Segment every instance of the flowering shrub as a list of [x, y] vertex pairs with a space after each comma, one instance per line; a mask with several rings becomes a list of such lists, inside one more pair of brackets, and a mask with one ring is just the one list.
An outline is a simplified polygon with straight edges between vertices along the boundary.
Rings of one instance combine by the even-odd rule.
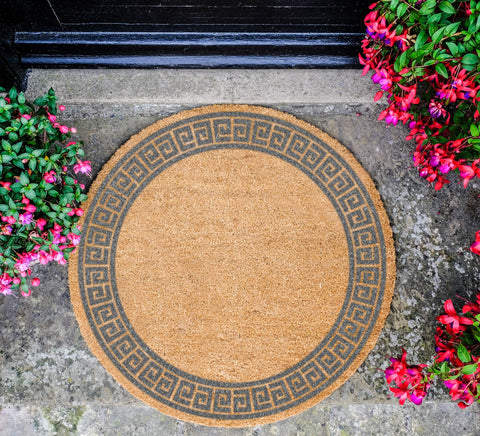
[[407, 399], [416, 404], [421, 404], [427, 392], [434, 377], [440, 377], [449, 390], [452, 400], [457, 401], [459, 407], [464, 408], [472, 404], [475, 400], [480, 402], [480, 293], [476, 297], [476, 303], [467, 302], [464, 306], [461, 315], [457, 314], [451, 300], [447, 300], [444, 305], [445, 313], [436, 319], [441, 323], [441, 327], [437, 327], [435, 336], [436, 352], [432, 366], [424, 364], [416, 365], [409, 365], [406, 361], [406, 353], [404, 349], [401, 357], [390, 359], [392, 364], [384, 371], [388, 383], [392, 385], [390, 389], [399, 400], [400, 404], [404, 404]]
[[[459, 173], [465, 188], [470, 180], [480, 176], [480, 17], [480, 1], [432, 0], [381, 0], [369, 6], [372, 11], [366, 16], [367, 37], [363, 40], [360, 62], [364, 66], [363, 74], [373, 70], [372, 80], [381, 87], [373, 99], [377, 102], [385, 93], [389, 104], [388, 108], [381, 112], [379, 118], [389, 124], [396, 125], [400, 122], [408, 125], [410, 132], [406, 139], [415, 139], [416, 145], [413, 160], [421, 177], [434, 184], [436, 191], [448, 183], [447, 174], [453, 171]], [[480, 255], [480, 250], [473, 251]]]
[[[80, 230], [76, 223], [83, 212], [80, 205], [87, 197], [82, 191], [85, 187], [72, 177], [73, 173], [90, 173], [90, 161], [82, 161], [84, 153], [79, 142], [69, 141], [72, 133], [76, 133], [75, 128], [70, 128], [57, 122], [57, 110], [64, 111], [64, 106], [57, 106], [57, 100], [53, 90], [31, 103], [26, 101], [24, 94], [13, 88], [0, 99], [0, 266], [0, 294], [7, 295], [12, 293], [27, 296], [31, 293], [30, 286], [39, 286], [39, 278], [31, 278], [31, 266], [35, 261], [44, 264], [54, 260], [61, 264], [66, 263], [70, 254], [79, 242]], [[5, 93], [5, 89], [0, 88], [0, 92]]]
[[[365, 18], [367, 35], [362, 44], [362, 53], [359, 57], [364, 75], [373, 70], [372, 80], [381, 87], [373, 99], [378, 102], [385, 94], [389, 105], [378, 118], [391, 125], [406, 124], [410, 130], [407, 140], [413, 139], [416, 144], [413, 161], [421, 176], [439, 190], [449, 182], [447, 174], [457, 172], [465, 188], [471, 180], [480, 176], [480, 1], [442, 0], [380, 0], [370, 6], [371, 11]], [[436, 319], [443, 325], [437, 328], [435, 337], [436, 353], [433, 364], [408, 365], [405, 350], [399, 358], [391, 358], [391, 364], [385, 371], [387, 382], [392, 385], [390, 389], [402, 405], [407, 399], [419, 405], [427, 393], [433, 378], [440, 377], [449, 389], [451, 397], [463, 408], [480, 399], [478, 384], [480, 380], [480, 293], [476, 303], [465, 304], [462, 315], [457, 314], [450, 299], [445, 304], [445, 314]], [[470, 249], [480, 255], [480, 230]]]

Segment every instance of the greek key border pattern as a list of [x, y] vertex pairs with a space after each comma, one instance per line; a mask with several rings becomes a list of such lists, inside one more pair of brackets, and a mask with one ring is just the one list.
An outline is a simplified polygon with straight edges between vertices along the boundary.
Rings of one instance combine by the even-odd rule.
[[[161, 129], [135, 146], [109, 174], [93, 200], [84, 224], [84, 236], [80, 245], [78, 268], [82, 301], [91, 327], [102, 348], [119, 370], [137, 387], [154, 399], [172, 408], [198, 416], [220, 419], [247, 419], [269, 415], [294, 407], [318, 394], [337, 379], [360, 352], [374, 325], [382, 302], [386, 271], [386, 255], [382, 229], [375, 209], [367, 191], [352, 169], [330, 146], [300, 127], [277, 118], [257, 114], [222, 112], [186, 119]], [[350, 267], [349, 289], [339, 318], [323, 342], [306, 358], [288, 370], [272, 378], [246, 383], [223, 383], [199, 378], [181, 371], [159, 358], [136, 335], [125, 316], [115, 292], [114, 262], [116, 239], [129, 206], [145, 186], [166, 168], [179, 160], [197, 153], [220, 148], [245, 148], [272, 154], [294, 165], [308, 175], [330, 199], [343, 223], [349, 245]]]

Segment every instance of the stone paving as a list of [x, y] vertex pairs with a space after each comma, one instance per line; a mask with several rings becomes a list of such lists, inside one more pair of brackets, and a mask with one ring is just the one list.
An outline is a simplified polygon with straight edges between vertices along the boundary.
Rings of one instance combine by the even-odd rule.
[[37, 266], [35, 272], [43, 282], [28, 299], [0, 298], [0, 435], [162, 435], [171, 436], [362, 435], [480, 435], [480, 409], [477, 404], [463, 411], [450, 401], [447, 392], [440, 384], [436, 385], [422, 406], [400, 405], [389, 394], [380, 369], [388, 365], [385, 356], [397, 354], [402, 345], [415, 361], [428, 361], [432, 355], [435, 320], [446, 298], [470, 297], [475, 293], [480, 275], [480, 262], [467, 250], [478, 227], [480, 183], [472, 183], [466, 191], [455, 181], [438, 193], [420, 178], [411, 166], [412, 143], [405, 142], [406, 131], [403, 127], [389, 128], [376, 120], [382, 105], [372, 103], [373, 92], [370, 80], [350, 70], [34, 70], [29, 73], [27, 95], [38, 96], [52, 86], [67, 109], [62, 120], [78, 129], [77, 138], [83, 140], [95, 175], [114, 152], [132, 135], [161, 118], [184, 109], [212, 103], [244, 103], [264, 105], [288, 112], [315, 125], [339, 141], [354, 154], [373, 179], [383, 199], [394, 232], [397, 260], [397, 283], [390, 313], [377, 345], [356, 373], [337, 391], [318, 405], [294, 417], [268, 425], [241, 429], [208, 428], [176, 420], [148, 407], [120, 387], [91, 354], [80, 333], [69, 299], [67, 268], [59, 265]]

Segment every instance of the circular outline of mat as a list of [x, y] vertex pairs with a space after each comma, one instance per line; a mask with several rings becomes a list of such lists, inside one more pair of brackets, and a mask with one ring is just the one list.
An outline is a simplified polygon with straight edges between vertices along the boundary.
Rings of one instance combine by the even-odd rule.
[[[264, 107], [241, 105], [214, 105], [184, 111], [164, 119], [145, 129], [122, 146], [101, 171], [92, 185], [81, 222], [84, 230], [77, 252], [70, 261], [69, 274], [72, 304], [83, 335], [95, 355], [114, 378], [131, 393], [150, 405], [174, 417], [207, 425], [241, 427], [276, 421], [305, 410], [333, 392], [351, 376], [374, 346], [389, 310], [395, 279], [395, 257], [391, 229], [379, 195], [371, 179], [351, 154], [343, 146], [315, 127], [288, 114]], [[271, 154], [289, 162], [312, 179], [333, 204], [342, 222], [349, 247], [349, 282], [347, 294], [336, 322], [322, 342], [307, 356], [289, 369], [266, 379], [243, 383], [228, 383], [204, 379], [182, 371], [160, 358], [139, 338], [126, 317], [115, 289], [115, 247], [123, 219], [136, 197], [150, 181], [175, 162], [199, 152], [230, 148], [243, 148]]]

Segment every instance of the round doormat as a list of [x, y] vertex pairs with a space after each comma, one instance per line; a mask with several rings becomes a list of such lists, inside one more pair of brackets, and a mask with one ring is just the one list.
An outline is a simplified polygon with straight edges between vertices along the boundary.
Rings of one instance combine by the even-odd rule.
[[351, 376], [374, 346], [387, 315], [393, 292], [395, 269], [394, 247], [388, 219], [373, 183], [352, 155], [340, 144], [316, 128], [285, 113], [262, 107], [238, 105], [219, 105], [192, 109], [161, 120], [130, 139], [107, 163], [91, 187], [83, 221], [83, 236], [76, 255], [71, 258], [69, 273], [72, 303], [83, 334], [94, 354], [119, 383], [143, 401], [176, 418], [214, 426], [244, 427], [283, 419], [308, 408], [330, 394]]

